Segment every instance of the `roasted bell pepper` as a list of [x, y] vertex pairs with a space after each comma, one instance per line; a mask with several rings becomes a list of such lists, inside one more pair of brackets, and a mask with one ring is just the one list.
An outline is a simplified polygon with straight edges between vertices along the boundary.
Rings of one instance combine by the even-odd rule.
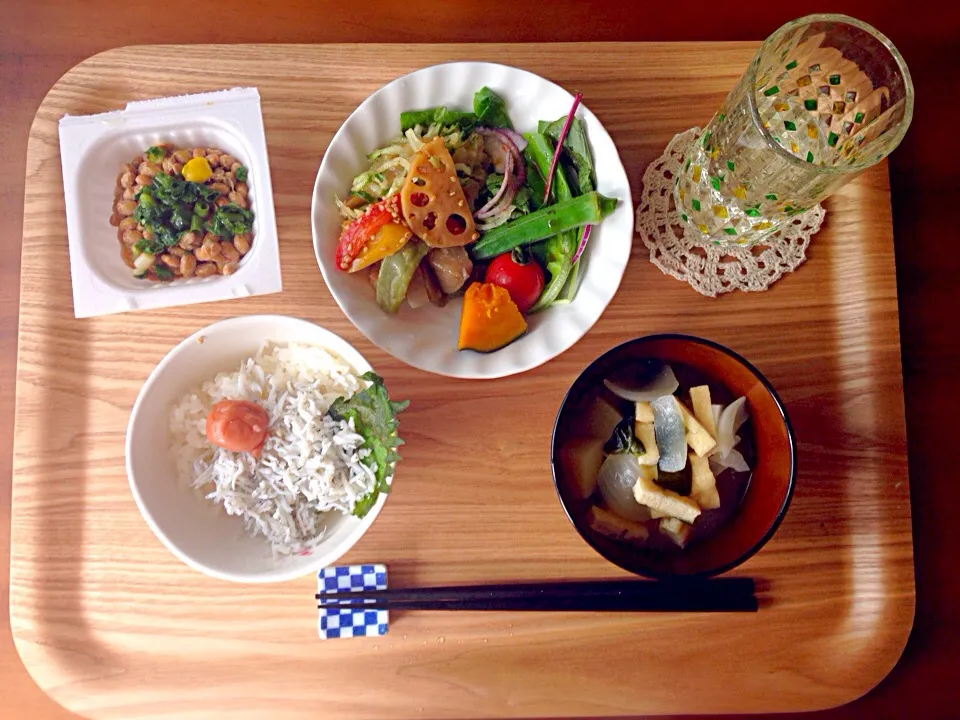
[[413, 234], [406, 226], [391, 222], [379, 229], [361, 252], [351, 264], [348, 272], [354, 272], [369, 266], [395, 253], [405, 246], [408, 241], [412, 238]]
[[362, 215], [347, 226], [340, 235], [335, 258], [337, 267], [345, 271], [354, 272], [370, 265], [398, 251], [408, 242], [412, 234], [403, 222], [399, 195], [394, 195], [368, 207]]

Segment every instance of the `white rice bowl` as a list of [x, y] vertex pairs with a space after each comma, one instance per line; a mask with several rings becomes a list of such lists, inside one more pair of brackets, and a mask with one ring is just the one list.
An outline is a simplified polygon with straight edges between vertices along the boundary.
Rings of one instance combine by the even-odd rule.
[[[170, 445], [180, 480], [203, 492], [207, 499], [222, 505], [227, 514], [241, 517], [248, 534], [265, 538], [277, 554], [308, 553], [323, 538], [327, 512], [351, 513], [357, 500], [375, 490], [375, 471], [362, 462], [369, 454], [351, 423], [334, 420], [325, 414], [336, 398], [350, 397], [368, 385], [346, 362], [322, 348], [299, 344], [279, 345], [266, 342], [254, 356], [244, 360], [237, 371], [221, 373], [176, 403], [170, 413]], [[213, 445], [206, 437], [206, 419], [215, 403], [224, 399], [253, 401], [265, 409], [270, 418], [268, 435], [260, 454], [233, 452]]]
[[[126, 441], [126, 466], [132, 494], [145, 520], [162, 543], [181, 561], [213, 577], [241, 582], [270, 582], [291, 579], [334, 563], [369, 529], [388, 497], [382, 493], [363, 519], [347, 514], [354, 501], [372, 487], [372, 472], [360, 462], [364, 455], [361, 439], [348, 424], [325, 418], [326, 409], [338, 397], [348, 397], [369, 384], [359, 376], [372, 368], [354, 348], [334, 334], [310, 322], [284, 316], [242, 316], [214, 323], [182, 341], [162, 359], [145, 383], [131, 412]], [[205, 438], [205, 420], [210, 407], [223, 397], [256, 401], [271, 415], [271, 428], [257, 464], [250, 455], [214, 448]]]

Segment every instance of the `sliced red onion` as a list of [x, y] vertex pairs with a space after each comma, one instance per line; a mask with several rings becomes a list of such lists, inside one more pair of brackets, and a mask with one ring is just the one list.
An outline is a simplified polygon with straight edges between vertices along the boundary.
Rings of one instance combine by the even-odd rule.
[[507, 136], [520, 152], [524, 150], [528, 142], [517, 132], [509, 128], [497, 128], [497, 131]]
[[[522, 186], [526, 178], [526, 171], [521, 149], [526, 146], [526, 141], [514, 131], [503, 128], [494, 128], [480, 127], [475, 130], [485, 138], [485, 148], [494, 160], [494, 168], [500, 171], [497, 165], [501, 159], [497, 151], [501, 151], [504, 157], [509, 154], [513, 157], [513, 186], [515, 190]], [[522, 143], [522, 147], [516, 143], [517, 137]], [[492, 145], [486, 141], [493, 141]]]
[[508, 188], [508, 189], [501, 201], [493, 208], [489, 212], [485, 219], [489, 220], [495, 218], [502, 213], [509, 211], [512, 212], [513, 201], [515, 198], [515, 193], [512, 188]]
[[497, 172], [504, 172], [507, 156], [514, 156], [511, 148], [512, 144], [507, 138], [496, 130], [491, 128], [482, 127], [475, 130], [484, 138], [484, 148], [492, 160], [494, 168]]
[[515, 192], [511, 181], [513, 165], [513, 155], [507, 151], [506, 155], [505, 168], [503, 180], [496, 194], [479, 210], [474, 215], [475, 218], [482, 219], [492, 216], [494, 210], [509, 190], [511, 201]]
[[592, 226], [588, 224], [584, 226], [581, 239], [577, 249], [572, 258], [571, 263], [576, 263], [584, 251], [592, 230]]
[[[498, 133], [504, 140], [514, 160], [514, 188], [518, 190], [524, 183], [526, 178], [526, 169], [524, 160], [522, 154], [522, 148], [515, 143], [511, 136], [507, 134], [506, 129], [498, 129]], [[525, 148], [527, 142], [523, 141]]]
[[577, 109], [582, 99], [582, 93], [577, 93], [572, 106], [567, 117], [556, 146], [555, 152], [550, 165], [548, 176], [545, 180], [545, 191], [543, 202], [545, 205], [549, 198], [553, 179], [565, 139], [568, 133]]
[[512, 204], [508, 204], [502, 211], [483, 221], [477, 223], [477, 227], [481, 230], [485, 232], [500, 226], [508, 222], [515, 208]]

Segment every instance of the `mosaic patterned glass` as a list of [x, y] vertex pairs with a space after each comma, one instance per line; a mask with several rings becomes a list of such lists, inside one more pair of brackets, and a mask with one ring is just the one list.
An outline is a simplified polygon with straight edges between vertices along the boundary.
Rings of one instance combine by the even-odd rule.
[[751, 65], [684, 158], [682, 174], [676, 178], [675, 202], [682, 219], [715, 244], [755, 244], [831, 194], [894, 150], [906, 132], [913, 113], [913, 88], [905, 62], [890, 41], [871, 27], [855, 19], [838, 15], [812, 15], [786, 24], [766, 40]]

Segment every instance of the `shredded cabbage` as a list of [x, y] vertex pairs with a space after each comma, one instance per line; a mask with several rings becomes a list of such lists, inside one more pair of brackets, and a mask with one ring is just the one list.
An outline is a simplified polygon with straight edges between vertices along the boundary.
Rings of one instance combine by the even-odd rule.
[[342, 218], [349, 220], [353, 220], [361, 216], [362, 212], [358, 210], [349, 208], [339, 197], [335, 196], [335, 201]]
[[[410, 161], [415, 153], [419, 151], [427, 141], [439, 136], [443, 138], [446, 147], [452, 151], [463, 145], [465, 139], [460, 129], [455, 126], [443, 127], [436, 122], [426, 127], [417, 125], [366, 156], [371, 163], [369, 168], [355, 177], [351, 185], [351, 193], [369, 195], [374, 202], [395, 194], [400, 191], [410, 167]], [[337, 197], [337, 206], [343, 219], [352, 220], [361, 215], [366, 203], [355, 209], [350, 208]], [[467, 174], [471, 170], [466, 168]]]

